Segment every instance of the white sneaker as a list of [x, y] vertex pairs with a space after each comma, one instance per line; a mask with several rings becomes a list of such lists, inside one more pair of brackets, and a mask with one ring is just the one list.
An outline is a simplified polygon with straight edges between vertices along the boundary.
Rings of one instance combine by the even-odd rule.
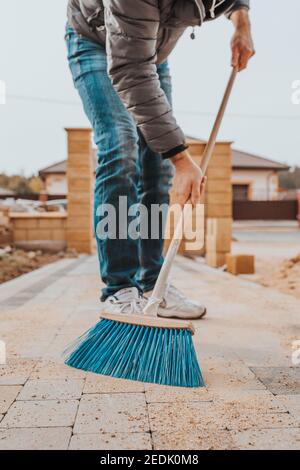
[[143, 309], [146, 304], [146, 299], [141, 296], [137, 288], [133, 287], [131, 288], [125, 288], [120, 290], [115, 294], [107, 298], [103, 304], [103, 311], [108, 313], [119, 314], [126, 314], [139, 315], [143, 313]]
[[[165, 296], [159, 307], [158, 316], [165, 318], [192, 319], [198, 319], [202, 318], [206, 315], [207, 311], [206, 307], [202, 305], [195, 301], [190, 300], [173, 285], [168, 285]], [[145, 295], [149, 298], [152, 292], [149, 292]]]

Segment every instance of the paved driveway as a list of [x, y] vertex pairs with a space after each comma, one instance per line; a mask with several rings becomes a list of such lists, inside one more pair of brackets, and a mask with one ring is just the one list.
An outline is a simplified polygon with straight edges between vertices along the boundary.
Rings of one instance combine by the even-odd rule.
[[207, 304], [209, 312], [207, 319], [195, 323], [197, 331], [195, 342], [207, 387], [203, 389], [189, 389], [171, 388], [107, 378], [69, 368], [62, 363], [61, 353], [70, 342], [98, 320], [99, 308], [98, 297], [99, 283], [96, 256], [71, 260], [63, 260], [0, 286], [0, 339], [7, 343], [8, 364], [0, 367], [0, 449], [239, 449], [300, 449], [300, 366], [292, 363], [293, 341], [300, 339], [299, 316], [299, 301], [292, 297], [209, 268], [200, 262], [178, 257], [174, 271], [174, 283], [193, 298], [199, 298]]

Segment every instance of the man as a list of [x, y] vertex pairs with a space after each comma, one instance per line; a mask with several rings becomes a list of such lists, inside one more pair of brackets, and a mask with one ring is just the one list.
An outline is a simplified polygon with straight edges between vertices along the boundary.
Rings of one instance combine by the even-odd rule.
[[[111, 204], [118, 212], [120, 208], [120, 196], [127, 196], [127, 209], [141, 202], [150, 212], [152, 204], [166, 204], [169, 200], [169, 192], [175, 167], [174, 190], [180, 203], [184, 205], [190, 197], [194, 206], [198, 203], [205, 186], [205, 178], [190, 156], [183, 132], [175, 121], [171, 105], [171, 84], [167, 60], [168, 56], [187, 27], [196, 27], [223, 14], [230, 18], [235, 28], [232, 44], [232, 65], [242, 71], [254, 53], [248, 16], [249, 0], [69, 0], [67, 34], [68, 58], [74, 82], [82, 100], [84, 108], [93, 128], [95, 142], [98, 149], [98, 167], [96, 171], [95, 198], [95, 228], [99, 236], [97, 228], [104, 215], [101, 210], [104, 204]], [[145, 297], [151, 293], [162, 265], [163, 231], [162, 226], [158, 239], [144, 237], [137, 241], [129, 236], [112, 238], [97, 236], [97, 241], [101, 276], [106, 286], [102, 293], [102, 298], [106, 311], [121, 313], [140, 313], [145, 303]], [[205, 307], [189, 300], [173, 286], [169, 286], [164, 300], [159, 309], [159, 316], [181, 318], [200, 318], [206, 314]]]

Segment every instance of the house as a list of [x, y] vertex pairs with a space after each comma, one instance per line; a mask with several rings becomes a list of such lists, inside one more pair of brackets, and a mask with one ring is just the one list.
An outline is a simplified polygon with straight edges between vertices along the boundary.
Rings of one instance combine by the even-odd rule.
[[52, 196], [62, 197], [67, 195], [67, 178], [66, 174], [67, 168], [67, 159], [62, 161], [58, 162], [47, 167], [39, 171], [39, 176], [44, 183], [44, 190], [47, 195]]
[[[279, 187], [278, 172], [290, 169], [289, 167], [281, 163], [265, 158], [235, 149], [232, 149], [232, 176], [233, 200], [277, 200], [279, 196]], [[40, 170], [39, 175], [44, 182], [45, 186], [45, 192], [50, 196], [62, 197], [67, 195], [67, 181], [66, 174], [67, 162], [64, 160]], [[96, 157], [96, 150], [94, 155], [95, 169], [97, 164]]]
[[277, 200], [279, 196], [279, 179], [278, 175], [280, 171], [286, 171], [290, 167], [272, 160], [248, 153], [233, 149], [232, 154], [232, 174], [233, 200], [252, 200], [256, 201]]

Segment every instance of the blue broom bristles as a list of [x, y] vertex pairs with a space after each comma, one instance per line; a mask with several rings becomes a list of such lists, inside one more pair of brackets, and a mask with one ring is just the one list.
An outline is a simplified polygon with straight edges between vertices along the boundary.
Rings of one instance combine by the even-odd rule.
[[174, 386], [191, 387], [199, 387], [204, 386], [202, 375], [198, 363], [191, 333], [188, 329], [177, 329], [136, 325], [103, 319], [78, 339], [67, 351], [68, 356], [64, 363], [70, 366], [87, 371], [119, 378]]

